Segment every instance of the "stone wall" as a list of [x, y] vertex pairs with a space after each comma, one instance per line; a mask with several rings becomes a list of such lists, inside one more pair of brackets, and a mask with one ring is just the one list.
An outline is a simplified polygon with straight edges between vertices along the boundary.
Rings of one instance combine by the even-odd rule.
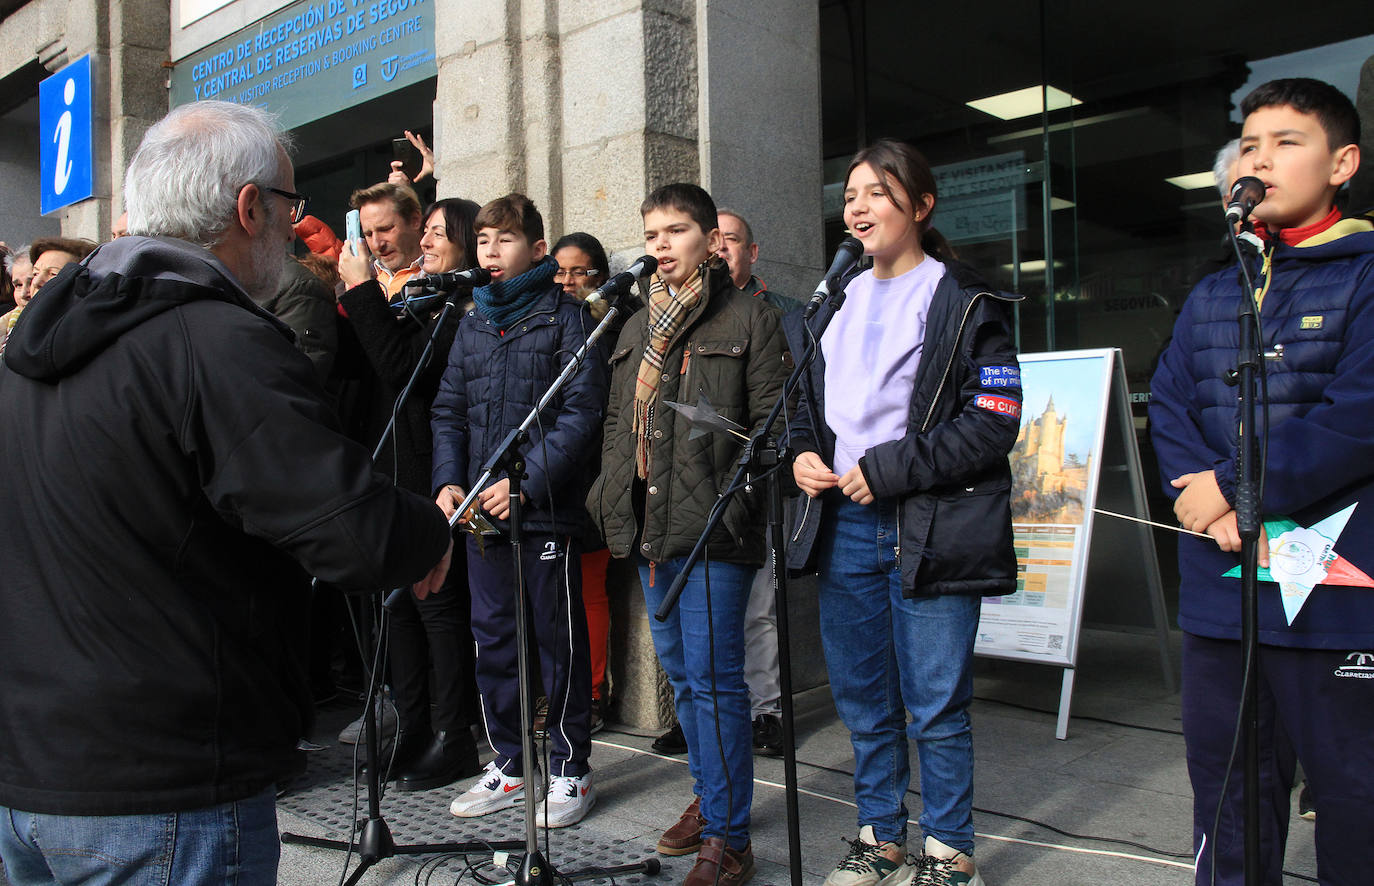
[[772, 290], [803, 300], [814, 289], [828, 261], [823, 254], [819, 24], [816, 3], [793, 0], [755, 0], [747, 4], [722, 0], [703, 0], [705, 23], [700, 43], [705, 61], [701, 92], [703, 184], [718, 203], [744, 213], [761, 248], [756, 270]]
[[95, 153], [95, 197], [53, 213], [64, 235], [99, 240], [108, 239], [113, 220], [122, 210], [121, 190], [124, 171], [146, 129], [167, 111], [166, 74], [161, 65], [167, 57], [169, 27], [168, 6], [164, 0], [33, 0], [0, 23], [0, 70], [9, 73], [36, 59], [51, 73], [85, 55], [91, 56], [94, 115], [92, 140]]
[[579, 229], [595, 234], [623, 262], [642, 253], [639, 203], [652, 188], [678, 179], [702, 183], [721, 201], [747, 212], [763, 246], [759, 271], [787, 292], [814, 285], [822, 264], [819, 59], [815, 0], [775, 0], [749, 5], [678, 0], [571, 2], [550, 0], [437, 0], [439, 76], [434, 114], [440, 178], [445, 195], [494, 195], [518, 189], [535, 199], [551, 236]]

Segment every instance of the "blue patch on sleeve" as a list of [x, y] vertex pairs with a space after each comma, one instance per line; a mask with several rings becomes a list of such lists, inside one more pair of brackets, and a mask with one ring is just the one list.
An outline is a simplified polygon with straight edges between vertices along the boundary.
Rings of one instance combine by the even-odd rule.
[[1020, 369], [1016, 366], [998, 365], [980, 367], [980, 386], [984, 388], [998, 388], [1021, 387]]

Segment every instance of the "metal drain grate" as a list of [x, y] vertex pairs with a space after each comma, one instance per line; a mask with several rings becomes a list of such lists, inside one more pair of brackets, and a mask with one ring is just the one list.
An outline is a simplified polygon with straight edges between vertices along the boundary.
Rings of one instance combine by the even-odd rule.
[[[518, 807], [473, 819], [459, 819], [448, 813], [448, 807], [457, 790], [456, 784], [420, 793], [386, 789], [381, 802], [382, 813], [398, 846], [426, 843], [486, 843], [524, 840], [523, 811]], [[288, 785], [276, 805], [329, 830], [339, 839], [347, 839], [355, 816], [354, 761], [352, 746], [334, 746], [308, 754], [308, 772]], [[653, 846], [637, 841], [614, 841], [581, 824], [549, 832], [549, 854], [551, 862], [569, 871], [621, 865], [658, 857], [663, 869], [656, 877], [641, 873], [615, 876], [617, 886], [653, 883], [684, 877], [695, 857], [664, 859], [656, 855]], [[490, 863], [489, 854], [476, 850], [466, 856], [447, 853], [401, 856], [423, 868], [433, 883], [451, 882], [471, 865]], [[367, 804], [365, 781], [358, 779], [356, 814], [360, 823], [366, 816]], [[586, 881], [599, 884], [611, 884], [610, 877]], [[520, 853], [511, 852], [513, 865]]]

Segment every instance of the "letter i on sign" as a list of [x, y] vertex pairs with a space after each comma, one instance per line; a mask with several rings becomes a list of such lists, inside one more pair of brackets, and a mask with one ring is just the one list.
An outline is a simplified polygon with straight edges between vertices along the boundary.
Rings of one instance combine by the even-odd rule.
[[91, 197], [93, 193], [91, 77], [91, 58], [83, 56], [39, 83], [39, 121], [40, 209], [45, 215], [57, 209]]
[[69, 156], [72, 127], [72, 113], [70, 107], [75, 98], [76, 86], [74, 79], [68, 78], [63, 87], [64, 110], [59, 119], [53, 135], [58, 150], [56, 167], [54, 171], [53, 188], [55, 194], [62, 195], [70, 179], [73, 163]]

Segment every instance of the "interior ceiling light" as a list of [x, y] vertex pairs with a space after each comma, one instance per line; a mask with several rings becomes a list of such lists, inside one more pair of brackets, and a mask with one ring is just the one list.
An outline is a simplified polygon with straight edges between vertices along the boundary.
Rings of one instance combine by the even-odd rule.
[[[1026, 274], [1043, 273], [1046, 269], [1046, 262], [1042, 259], [1030, 260], [1020, 262], [1019, 267], [1021, 273]], [[1008, 263], [1001, 265], [1002, 270], [1011, 272], [1016, 269], [1017, 265]], [[1066, 266], [1065, 262], [1056, 259], [1053, 265], [1055, 269], [1061, 269]]]
[[[1025, 88], [968, 102], [968, 106], [1003, 120], [1013, 120], [1040, 113], [1044, 110], [1041, 86], [1031, 86]], [[1051, 85], [1047, 90], [1050, 111], [1083, 104], [1081, 100]]]
[[1146, 115], [1151, 112], [1147, 106], [1097, 115], [1082, 117], [1051, 124], [1047, 127], [1041, 125], [989, 137], [985, 139], [988, 145], [1010, 142], [1033, 137], [1042, 138], [1047, 133], [1054, 133], [1074, 131], [1093, 125]]
[[1193, 190], [1205, 188], [1212, 188], [1216, 187], [1214, 173], [1210, 171], [1182, 175], [1166, 178], [1165, 181], [1183, 190]]

